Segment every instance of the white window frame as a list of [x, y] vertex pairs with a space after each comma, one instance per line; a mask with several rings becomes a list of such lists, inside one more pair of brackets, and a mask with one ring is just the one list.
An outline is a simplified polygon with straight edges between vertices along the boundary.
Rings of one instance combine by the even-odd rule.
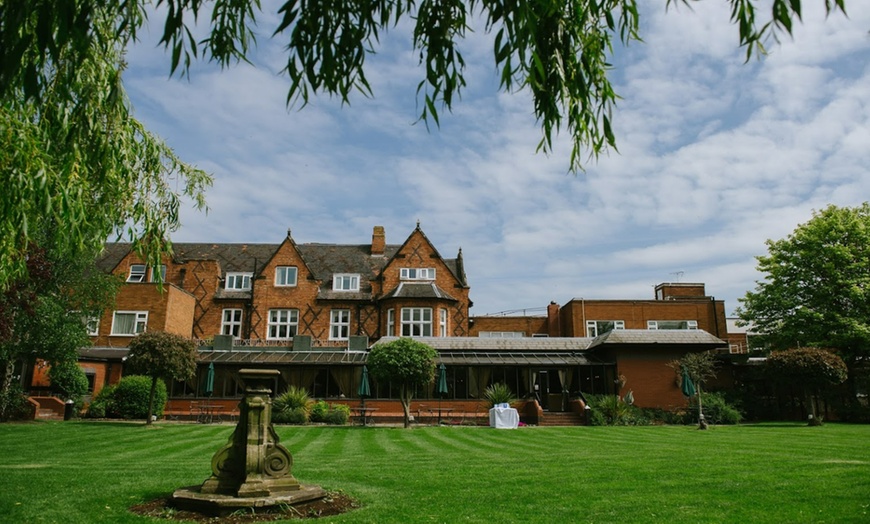
[[586, 336], [594, 338], [604, 333], [598, 333], [598, 324], [608, 322], [614, 324], [613, 330], [625, 330], [625, 324], [623, 320], [586, 320]]
[[448, 337], [448, 310], [442, 307], [439, 311], [439, 335], [442, 337]]
[[243, 291], [251, 289], [251, 285], [253, 273], [247, 272], [229, 272], [226, 274], [225, 285], [225, 289], [228, 290]]
[[167, 268], [165, 264], [161, 264], [160, 266], [150, 268], [150, 282], [158, 282], [155, 274], [158, 267], [161, 274], [160, 282], [163, 283], [165, 282], [166, 270]]
[[348, 292], [359, 291], [360, 287], [360, 274], [341, 273], [343, 274], [334, 274], [333, 281], [333, 291], [346, 291]]
[[329, 340], [348, 340], [350, 331], [350, 320], [351, 318], [349, 309], [334, 309], [330, 311], [330, 325]]
[[387, 310], [387, 336], [395, 336], [395, 310], [391, 308]]
[[662, 328], [658, 325], [661, 323], [674, 323], [676, 322], [683, 323], [687, 326], [684, 328], [675, 328], [674, 330], [698, 330], [698, 322], [695, 320], [651, 320], [647, 322], [647, 330], [663, 330], [674, 329], [672, 328]]
[[416, 307], [401, 308], [401, 337], [431, 337], [433, 332], [433, 312], [432, 308]]
[[[277, 266], [275, 270], [275, 280], [274, 285], [277, 287], [294, 287], [297, 285], [298, 273], [298, 268], [295, 266]], [[292, 281], [289, 277], [292, 272]]]
[[298, 319], [299, 313], [298, 309], [269, 309], [267, 340], [289, 340], [293, 338], [297, 332], [298, 326]]
[[227, 308], [222, 310], [221, 321], [221, 335], [231, 335], [237, 338], [240, 338], [243, 318], [243, 310], [239, 308]]
[[[113, 320], [111, 332], [111, 336], [134, 336], [147, 330], [148, 311], [114, 311], [113, 316]], [[118, 320], [118, 315], [133, 315], [133, 331], [130, 333], [116, 331], [120, 328]]]
[[131, 264], [128, 276], [126, 282], [137, 283], [145, 282], [145, 278], [147, 273], [147, 264]]
[[400, 280], [435, 280], [436, 274], [435, 268], [400, 268]]

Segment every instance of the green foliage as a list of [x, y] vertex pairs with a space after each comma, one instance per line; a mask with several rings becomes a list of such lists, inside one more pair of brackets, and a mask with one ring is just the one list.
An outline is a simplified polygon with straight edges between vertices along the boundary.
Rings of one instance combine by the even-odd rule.
[[28, 401], [19, 383], [13, 382], [9, 387], [0, 391], [0, 422], [22, 420], [30, 418], [32, 414], [32, 407]]
[[137, 375], [123, 377], [113, 391], [113, 406], [121, 418], [128, 419], [146, 419], [150, 413], [158, 417], [162, 416], [167, 398], [167, 393], [165, 383], [158, 379], [153, 402], [153, 412], [150, 396], [152, 381], [152, 377]]
[[276, 423], [304, 424], [309, 422], [311, 415], [312, 408], [314, 403], [310, 398], [309, 394], [306, 389], [294, 386], [290, 386], [284, 393], [275, 398], [272, 402], [272, 421]]
[[76, 362], [65, 362], [67, 361], [51, 365], [48, 374], [51, 384], [52, 390], [61, 394], [64, 400], [72, 399], [77, 402], [88, 392], [88, 383], [86, 374]]
[[841, 208], [833, 205], [815, 213], [810, 221], [800, 225], [784, 239], [767, 241], [768, 255], [758, 257], [758, 271], [764, 274], [764, 280], [758, 282], [755, 290], [747, 293], [737, 311], [742, 320], [751, 324], [754, 333], [771, 351], [799, 347], [824, 347], [836, 350], [851, 368], [863, 358], [870, 357], [870, 204], [865, 203], [853, 208]]
[[311, 422], [325, 422], [326, 417], [330, 409], [329, 404], [325, 401], [321, 400], [314, 403], [311, 408], [310, 415]]
[[[469, 30], [492, 34], [493, 61], [505, 93], [528, 88], [532, 96], [534, 112], [543, 129], [539, 148], [549, 152], [553, 135], [566, 128], [573, 140], [571, 169], [581, 167], [581, 152], [587, 150], [593, 158], [616, 143], [610, 119], [617, 97], [608, 77], [614, 40], [627, 44], [640, 38], [637, 0], [554, 0], [527, 2], [466, 0], [423, 1], [307, 2], [287, 0], [278, 10], [272, 38], [284, 37], [288, 54], [284, 70], [289, 78], [288, 103], [307, 103], [315, 93], [327, 93], [349, 104], [351, 92], [373, 95], [365, 70], [365, 59], [377, 49], [382, 33], [402, 27], [405, 19], [412, 23], [411, 45], [423, 71], [417, 88], [421, 119], [439, 124], [439, 110], [451, 110], [466, 84], [465, 61], [459, 45]], [[56, 63], [87, 64], [91, 49], [99, 47], [106, 35], [115, 35], [117, 48], [123, 48], [145, 21], [143, 3], [96, 0], [65, 0], [48, 4], [33, 1], [0, 3], [0, 47], [4, 66], [0, 71], [0, 96], [19, 89], [27, 97], [44, 98], [52, 83], [47, 71]], [[193, 60], [200, 56], [226, 66], [245, 59], [254, 37], [261, 2], [253, 0], [167, 0], [161, 41], [170, 51], [171, 70], [186, 74]], [[740, 45], [747, 47], [747, 57], [762, 51], [766, 37], [792, 33], [793, 21], [801, 18], [800, 1], [774, 0], [770, 17], [758, 20], [753, 0], [729, 0], [732, 9], [731, 22], [737, 26]], [[211, 24], [205, 28], [205, 37], [197, 41], [190, 21], [204, 22], [197, 14], [208, 6], [212, 8]], [[824, 0], [827, 12], [845, 11], [844, 0]], [[481, 19], [483, 28], [471, 25]]]
[[588, 409], [587, 413], [589, 417], [589, 424], [595, 426], [649, 425], [651, 422], [643, 410], [627, 403], [617, 395], [586, 395]]
[[87, 407], [86, 418], [120, 418], [118, 410], [115, 404], [115, 390], [118, 385], [105, 385]]
[[129, 345], [129, 352], [125, 366], [131, 372], [156, 377], [184, 381], [194, 379], [196, 371], [197, 348], [193, 340], [179, 335], [160, 331], [149, 331], [138, 335], [132, 339]]
[[54, 237], [53, 249], [72, 260], [98, 249], [111, 234], [128, 236], [136, 249], [151, 265], [159, 265], [161, 256], [169, 252], [168, 234], [177, 228], [181, 196], [189, 197], [199, 208], [204, 207], [203, 191], [212, 181], [204, 172], [183, 164], [165, 144], [145, 130], [141, 123], [134, 119], [121, 82], [124, 49], [134, 28], [144, 22], [138, 2], [63, 0], [59, 2], [25, 1], [0, 1], [0, 50], [3, 66], [0, 70], [0, 177], [4, 185], [0, 197], [0, 289], [4, 289], [26, 273], [27, 253], [43, 223], [62, 232]]
[[334, 425], [346, 425], [350, 417], [350, 406], [343, 404], [332, 405], [330, 410], [325, 417], [324, 422]]
[[431, 383], [434, 378], [437, 353], [433, 348], [419, 341], [409, 338], [400, 338], [390, 342], [374, 345], [368, 355], [367, 364], [370, 374], [377, 380], [394, 384], [399, 386], [399, 395], [403, 407], [404, 425], [407, 429], [410, 425], [410, 404], [415, 385]]
[[[707, 423], [718, 425], [730, 425], [739, 424], [742, 419], [742, 415], [738, 409], [727, 401], [723, 393], [717, 392], [702, 392], [702, 398], [703, 412]], [[688, 420], [684, 423], [689, 424], [696, 422], [696, 416], [689, 415]], [[694, 397], [692, 401], [694, 411], [697, 411], [697, 401]]]
[[793, 384], [815, 393], [822, 388], [838, 385], [845, 381], [847, 377], [847, 367], [841, 358], [832, 352], [818, 348], [798, 348], [789, 350], [772, 352], [768, 357], [765, 363], [766, 370], [770, 378], [776, 382]]
[[504, 403], [513, 404], [517, 399], [509, 387], [504, 383], [495, 383], [486, 388], [484, 395], [487, 404], [487, 408], [491, 408], [496, 405]]

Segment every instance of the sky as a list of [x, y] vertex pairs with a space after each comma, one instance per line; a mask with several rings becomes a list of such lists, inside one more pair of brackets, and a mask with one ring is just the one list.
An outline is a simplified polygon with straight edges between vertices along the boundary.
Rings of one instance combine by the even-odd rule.
[[492, 38], [479, 23], [460, 46], [466, 61], [466, 87], [451, 113], [441, 113], [441, 128], [415, 123], [419, 113], [416, 86], [423, 77], [406, 23], [388, 33], [367, 63], [374, 97], [354, 96], [349, 106], [322, 94], [303, 108], [285, 106], [289, 79], [280, 73], [287, 58], [280, 36], [270, 37], [278, 22], [276, 1], [264, 0], [253, 63], [222, 69], [210, 63], [195, 63], [188, 78], [169, 77], [169, 56], [157, 43], [163, 19], [154, 14], [139, 43], [128, 51], [125, 83], [136, 117], [171, 146], [181, 159], [213, 174], [215, 183], [207, 192], [208, 213], [185, 206], [174, 242], [280, 243], [290, 229], [296, 243], [368, 244], [374, 225], [385, 226], [387, 243], [402, 244], [418, 223], [443, 257], [452, 258], [462, 249], [475, 315], [534, 310], [573, 299], [653, 299], [655, 285], [664, 282], [703, 282], [708, 295], [724, 301], [729, 315], [760, 278], [755, 257], [766, 254], [765, 240], [783, 238], [827, 205], [854, 206], [870, 199], [870, 10], [861, 11], [857, 1], [847, 1], [848, 18], [837, 12], [826, 18], [822, 0], [805, 1], [803, 21], [794, 27], [794, 36], [769, 45], [769, 55], [746, 62], [725, 1], [708, 0], [665, 10], [665, 0], [641, 3], [641, 41], [615, 51], [611, 79], [619, 96], [613, 119], [618, 149], [585, 164], [585, 173], [569, 173], [570, 142], [563, 132], [550, 155], [535, 152], [541, 133], [528, 92], [500, 93], [492, 55]]

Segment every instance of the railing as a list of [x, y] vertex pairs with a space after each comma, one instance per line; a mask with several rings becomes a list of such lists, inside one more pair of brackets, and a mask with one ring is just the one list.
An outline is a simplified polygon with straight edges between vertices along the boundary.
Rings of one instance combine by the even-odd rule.
[[[293, 339], [274, 340], [268, 339], [243, 339], [235, 338], [233, 341], [233, 347], [293, 347]], [[346, 349], [348, 345], [348, 341], [341, 341], [319, 340], [312, 339], [310, 342], [310, 347], [315, 348], [342, 348]], [[205, 339], [194, 339], [194, 342], [200, 347], [204, 347], [213, 346], [213, 338]]]

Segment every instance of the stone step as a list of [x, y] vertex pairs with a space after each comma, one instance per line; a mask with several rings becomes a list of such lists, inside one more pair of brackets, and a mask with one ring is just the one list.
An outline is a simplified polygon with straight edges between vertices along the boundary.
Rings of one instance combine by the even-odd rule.
[[36, 420], [63, 420], [63, 415], [58, 413], [52, 409], [41, 408], [36, 410]]
[[577, 426], [584, 425], [584, 419], [580, 414], [572, 412], [545, 412], [538, 422], [538, 426]]

